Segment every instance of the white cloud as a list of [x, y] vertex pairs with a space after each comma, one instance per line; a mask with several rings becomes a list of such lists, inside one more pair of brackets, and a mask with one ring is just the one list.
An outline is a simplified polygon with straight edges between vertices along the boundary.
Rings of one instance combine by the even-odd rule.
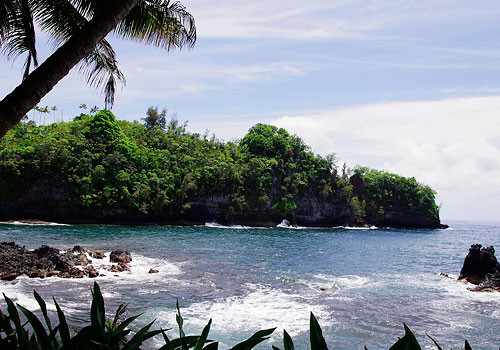
[[296, 0], [279, 0], [273, 1], [257, 0], [249, 2], [241, 0], [221, 1], [215, 3], [198, 0], [186, 1], [187, 8], [195, 17], [199, 34], [203, 37], [230, 38], [264, 38], [307, 39], [346, 38], [374, 36], [372, 32], [388, 26], [426, 21], [440, 21], [452, 18], [460, 21], [466, 18], [482, 17], [498, 14], [499, 10], [496, 1], [486, 0], [479, 4], [461, 0], [434, 1], [428, 0], [410, 0], [406, 1], [394, 0], [381, 1], [377, 0], [339, 0], [335, 1], [311, 0], [307, 2]]
[[[174, 60], [173, 56], [171, 61], [167, 66], [162, 63], [160, 58], [156, 59], [124, 62], [121, 67], [127, 79], [127, 87], [120, 98], [132, 99], [137, 98], [148, 98], [165, 99], [183, 95], [193, 95], [208, 91], [221, 91], [225, 85], [239, 83], [263, 83], [278, 77], [298, 76], [303, 74], [298, 64], [287, 62], [274, 62], [258, 64], [215, 64], [186, 62], [181, 59]], [[146, 88], [154, 85], [155, 89]]]
[[199, 1], [192, 1], [187, 5], [190, 12], [194, 14], [197, 21], [197, 27], [201, 36], [209, 37], [228, 38], [278, 38], [299, 39], [322, 38], [351, 37], [363, 32], [376, 28], [381, 20], [381, 16], [370, 16], [358, 7], [357, 18], [349, 18], [343, 15], [332, 16], [330, 11], [351, 12], [354, 6], [353, 1], [346, 0], [342, 1], [328, 2], [313, 0], [306, 4], [302, 1], [289, 0], [287, 1], [255, 1], [251, 2], [245, 1], [221, 1], [216, 4]]
[[324, 155], [328, 153], [334, 152], [351, 166], [359, 164], [414, 177], [438, 191], [438, 200], [443, 202], [442, 216], [449, 218], [462, 218], [495, 219], [500, 205], [500, 96], [490, 97], [449, 99], [437, 101], [413, 102], [388, 102], [362, 106], [335, 109], [303, 116], [283, 117], [272, 121], [272, 123], [304, 138], [314, 151]]

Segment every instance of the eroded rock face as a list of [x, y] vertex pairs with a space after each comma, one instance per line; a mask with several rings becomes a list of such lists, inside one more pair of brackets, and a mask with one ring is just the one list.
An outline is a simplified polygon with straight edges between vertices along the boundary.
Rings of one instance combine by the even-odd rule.
[[469, 252], [466, 257], [462, 268], [460, 272], [459, 280], [465, 280], [478, 286], [471, 290], [475, 291], [485, 291], [500, 290], [500, 265], [495, 256], [495, 250], [493, 246], [483, 247], [479, 244], [475, 244], [470, 247]]
[[130, 252], [121, 250], [115, 250], [110, 253], [110, 262], [123, 263], [128, 263], [132, 261], [132, 258]]
[[[0, 242], [0, 279], [5, 280], [13, 280], [22, 275], [26, 275], [33, 278], [42, 278], [54, 276], [58, 276], [62, 278], [80, 278], [87, 277], [94, 278], [99, 276], [99, 273], [95, 267], [91, 265], [92, 261], [88, 257], [88, 255], [98, 258], [105, 256], [102, 252], [92, 252], [87, 249], [80, 246], [76, 246], [70, 250], [64, 251], [44, 245], [32, 251], [27, 250], [23, 247], [16, 245], [15, 242]], [[116, 272], [128, 271], [129, 267], [125, 262], [119, 261], [115, 266]], [[119, 259], [130, 262], [132, 258], [130, 252], [117, 251], [122, 253], [117, 255]]]
[[469, 252], [466, 257], [462, 268], [460, 272], [459, 280], [464, 279], [470, 283], [478, 285], [483, 282], [488, 274], [493, 274], [498, 270], [500, 270], [500, 265], [495, 256], [495, 250], [493, 246], [482, 248], [482, 244], [475, 244], [470, 246]]
[[91, 257], [97, 259], [102, 259], [106, 257], [104, 253], [101, 251], [95, 251], [90, 253]]
[[54, 262], [50, 259], [52, 251], [42, 247], [39, 252], [42, 257], [38, 256], [37, 252], [32, 252], [27, 250], [23, 247], [16, 245], [15, 242], [0, 242], [0, 279], [5, 280], [12, 280], [22, 275], [26, 275], [35, 277], [47, 275], [47, 271], [53, 271], [55, 266]]

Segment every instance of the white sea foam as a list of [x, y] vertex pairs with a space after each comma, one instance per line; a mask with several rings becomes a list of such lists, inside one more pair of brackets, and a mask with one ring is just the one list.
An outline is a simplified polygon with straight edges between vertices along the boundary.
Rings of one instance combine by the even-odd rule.
[[467, 304], [473, 301], [480, 302], [491, 302], [500, 303], [500, 292], [474, 292], [470, 290], [476, 286], [467, 282], [459, 281], [449, 278], [451, 279], [444, 279], [440, 284], [444, 289], [449, 296], [454, 298], [456, 302]]
[[313, 276], [311, 280], [306, 282], [309, 287], [316, 290], [328, 291], [339, 291], [356, 289], [365, 288], [373, 288], [382, 285], [383, 281], [376, 281], [366, 277], [355, 275], [349, 275], [335, 276], [322, 274], [318, 274]]
[[327, 229], [329, 228], [321, 227], [305, 226], [291, 225], [289, 221], [285, 219], [283, 219], [281, 223], [276, 226], [278, 228], [282, 228], [300, 230], [310, 230], [323, 229]]
[[204, 227], [214, 228], [225, 229], [265, 229], [265, 227], [255, 227], [239, 225], [223, 225], [216, 222], [208, 222], [206, 223], [205, 223]]
[[345, 226], [342, 228], [349, 230], [375, 230], [379, 228], [377, 227], [372, 225], [372, 226], [365, 227], [365, 226], [360, 227], [354, 226]]
[[[26, 276], [22, 276], [13, 281], [0, 281], [0, 291], [22, 305], [31, 309], [35, 309], [39, 308], [31, 292], [28, 294], [24, 294], [25, 290], [41, 289], [53, 285], [59, 289], [73, 289], [83, 285], [91, 286], [94, 281], [111, 281], [117, 284], [128, 284], [155, 283], [159, 281], [166, 282], [172, 281], [177, 282], [176, 276], [181, 273], [181, 268], [179, 264], [174, 264], [164, 259], [156, 259], [136, 254], [132, 254], [132, 260], [128, 265], [131, 271], [117, 272], [110, 272], [108, 269], [114, 264], [109, 261], [109, 251], [104, 259], [89, 258], [92, 260], [92, 266], [98, 270], [100, 275], [96, 278], [75, 278], [65, 279], [54, 276], [42, 279], [38, 278], [30, 278]], [[111, 290], [106, 290], [104, 297], [107, 298], [119, 296]], [[149, 273], [150, 269], [158, 270], [158, 273]], [[76, 267], [81, 269], [84, 267], [78, 266]]]
[[0, 221], [0, 224], [8, 225], [29, 226], [70, 226], [69, 224], [65, 224], [53, 222], [35, 221], [10, 221], [4, 222], [6, 221]]
[[[30, 310], [36, 310], [40, 308], [34, 297], [32, 293], [29, 294], [21, 292], [22, 288], [22, 283], [20, 280], [28, 277], [19, 277], [17, 283], [9, 283], [5, 282], [0, 284], [0, 292], [4, 294], [11, 299], [14, 303], [18, 303], [26, 308]], [[47, 302], [47, 308], [50, 310], [55, 310], [55, 306]], [[3, 299], [1, 303], [6, 303]]]
[[[275, 327], [279, 329], [285, 329], [292, 335], [307, 331], [309, 323], [310, 312], [313, 312], [321, 323], [322, 327], [327, 327], [332, 325], [333, 320], [329, 317], [325, 306], [312, 304], [302, 296], [288, 293], [272, 288], [258, 284], [246, 284], [244, 294], [240, 296], [235, 296], [197, 303], [183, 307], [181, 302], [181, 309], [186, 325], [191, 325], [201, 328], [205, 326], [210, 316], [213, 320], [212, 330], [216, 332], [236, 333]], [[171, 322], [175, 317], [175, 310], [166, 310], [153, 314], [161, 322]], [[276, 331], [274, 336], [281, 337], [282, 332]]]

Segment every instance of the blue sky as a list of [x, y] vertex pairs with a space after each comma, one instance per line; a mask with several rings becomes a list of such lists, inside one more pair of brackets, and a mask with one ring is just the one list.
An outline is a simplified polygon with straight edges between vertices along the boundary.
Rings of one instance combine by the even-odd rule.
[[[198, 40], [194, 49], [167, 53], [163, 50], [110, 38], [117, 52], [120, 65], [127, 78], [127, 84], [117, 95], [113, 110], [119, 119], [141, 119], [149, 106], [165, 107], [177, 114], [180, 120], [189, 120], [189, 131], [203, 132], [208, 129], [224, 140], [241, 138], [249, 127], [258, 122], [273, 123], [303, 137], [316, 153], [323, 155], [334, 152], [351, 167], [359, 164], [415, 177], [437, 191], [443, 219], [499, 220], [500, 196], [500, 20], [500, 7], [497, 1], [405, 0], [369, 1], [348, 0], [328, 1], [222, 1], [214, 2], [194, 0], [182, 2], [194, 16], [197, 24]], [[58, 115], [67, 120], [78, 114], [80, 103], [103, 106], [102, 97], [86, 86], [83, 77], [71, 72], [39, 105], [58, 105]], [[14, 62], [0, 58], [0, 94], [5, 95], [21, 78], [22, 57]], [[39, 41], [41, 56], [49, 53], [42, 36]]]

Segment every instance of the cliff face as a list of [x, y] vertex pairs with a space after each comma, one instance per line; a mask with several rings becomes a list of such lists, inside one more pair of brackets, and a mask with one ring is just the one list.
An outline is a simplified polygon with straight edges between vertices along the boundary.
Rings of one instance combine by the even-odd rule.
[[446, 228], [447, 226], [441, 224], [439, 219], [435, 218], [424, 212], [406, 207], [408, 206], [395, 204], [391, 209], [387, 210], [382, 218], [372, 218], [368, 220], [375, 225], [381, 227], [385, 227], [418, 228]]
[[438, 228], [442, 227], [439, 220], [424, 212], [413, 210], [403, 205], [395, 205], [385, 211], [382, 217], [367, 217], [361, 222], [355, 220], [351, 206], [334, 195], [324, 198], [320, 196], [311, 188], [295, 198], [296, 208], [287, 215], [276, 214], [268, 207], [261, 210], [257, 210], [250, 208], [240, 212], [229, 210], [229, 201], [224, 194], [213, 195], [202, 198], [188, 200], [188, 204], [182, 212], [169, 210], [156, 214], [145, 214], [132, 209], [101, 207], [87, 207], [73, 208], [65, 204], [69, 198], [68, 191], [61, 185], [60, 181], [44, 179], [39, 181], [28, 187], [26, 191], [15, 200], [10, 202], [0, 202], [0, 220], [25, 219], [38, 219], [66, 223], [164, 224], [194, 225], [214, 221], [223, 224], [236, 224], [252, 226], [277, 226], [284, 218], [299, 226], [329, 227], [360, 224], [393, 227], [424, 228]]

